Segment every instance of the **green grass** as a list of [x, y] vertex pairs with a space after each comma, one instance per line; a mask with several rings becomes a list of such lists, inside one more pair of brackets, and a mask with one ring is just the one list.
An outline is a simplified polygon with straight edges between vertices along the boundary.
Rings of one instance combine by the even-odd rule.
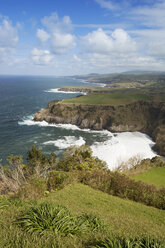
[[105, 87], [99, 87], [85, 86], [65, 86], [60, 88], [65, 89], [72, 89], [70, 90], [75, 89], [76, 91], [76, 88], [78, 92], [79, 89], [87, 90], [96, 91], [100, 91], [98, 92], [103, 91], [108, 91], [106, 92], [113, 90], [111, 88]]
[[148, 101], [152, 100], [152, 97], [148, 95], [142, 94], [125, 94], [121, 92], [122, 93], [115, 93], [91, 94], [84, 96], [79, 97], [65, 100], [62, 101], [62, 103], [67, 103], [86, 104], [96, 104], [111, 105], [115, 106], [128, 104], [134, 102], [141, 100], [145, 100]]
[[[99, 236], [98, 236], [93, 232], [92, 237], [90, 231], [84, 235], [80, 234], [80, 236], [75, 235], [72, 237], [57, 237], [48, 230], [42, 234], [35, 232], [32, 234], [28, 232], [20, 226], [18, 225], [16, 221], [21, 214], [28, 213], [29, 215], [28, 209], [38, 209], [39, 203], [48, 202], [54, 207], [61, 205], [65, 206], [71, 214], [71, 216], [84, 216], [85, 220], [90, 219], [94, 224], [96, 219], [91, 219], [91, 216], [95, 216], [103, 222], [106, 229], [105, 234], [98, 233], [103, 241], [105, 236], [113, 237], [115, 236], [135, 238], [135, 237], [150, 236], [150, 237], [165, 241], [164, 230], [165, 232], [165, 211], [160, 210], [152, 207], [148, 207], [142, 204], [127, 200], [121, 199], [93, 189], [88, 186], [80, 184], [73, 184], [67, 186], [63, 189], [50, 194], [39, 201], [27, 201], [13, 200], [9, 201], [4, 199], [4, 205], [2, 198], [1, 203], [2, 201], [0, 212], [0, 248], [16, 248], [20, 247], [27, 248], [41, 248], [50, 247], [59, 248], [66, 247], [70, 248], [73, 247], [78, 248], [87, 247], [82, 243]], [[44, 222], [41, 223], [47, 223], [47, 217], [46, 220], [44, 211], [43, 214]], [[50, 211], [49, 218], [53, 215]], [[83, 215], [83, 213], [88, 213], [89, 215]], [[32, 216], [36, 220], [38, 217]]]
[[47, 200], [55, 204], [60, 204], [66, 206], [69, 210], [75, 214], [79, 215], [83, 212], [88, 212], [100, 217], [103, 219], [104, 223], [108, 225], [108, 231], [116, 235], [134, 236], [141, 235], [150, 235], [153, 237], [157, 237], [164, 238], [165, 224], [165, 211], [159, 210], [155, 208], [145, 206], [145, 205], [128, 200], [121, 199], [117, 197], [111, 196], [107, 194], [84, 185], [80, 184], [74, 184], [66, 187], [62, 190], [56, 192], [48, 196]]
[[154, 168], [149, 170], [145, 172], [132, 177], [133, 178], [137, 181], [143, 181], [147, 183], [156, 185], [157, 186], [163, 187], [164, 186], [165, 188], [165, 167], [160, 167], [162, 168]]
[[71, 236], [78, 235], [82, 233], [97, 232], [104, 232], [104, 225], [100, 219], [96, 216], [86, 213], [84, 213], [77, 217], [73, 216], [67, 208], [63, 206], [58, 206], [60, 205], [55, 206], [49, 203], [45, 202], [38, 206], [32, 207], [23, 213], [17, 220], [18, 225], [23, 228], [26, 232], [31, 233], [38, 233], [42, 235], [48, 232], [53, 234], [57, 236]]

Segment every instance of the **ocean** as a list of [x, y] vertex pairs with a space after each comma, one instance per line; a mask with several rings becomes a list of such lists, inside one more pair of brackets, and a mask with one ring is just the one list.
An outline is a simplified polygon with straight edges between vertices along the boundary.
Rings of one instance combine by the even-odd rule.
[[33, 115], [38, 111], [47, 106], [48, 102], [56, 99], [60, 100], [70, 98], [81, 94], [79, 93], [67, 92], [59, 92], [58, 89], [63, 86], [90, 86], [92, 85], [81, 80], [76, 80], [71, 78], [59, 77], [19, 76], [0, 76], [0, 161], [1, 164], [5, 164], [7, 156], [11, 154], [18, 155], [23, 155], [24, 159], [26, 159], [26, 153], [31, 147], [34, 144], [42, 150], [44, 154], [49, 154], [53, 152], [60, 156], [66, 148], [72, 145], [79, 145], [86, 144], [91, 146], [94, 155], [107, 162], [110, 169], [114, 169], [121, 163], [129, 159], [134, 156], [141, 158], [151, 158], [156, 155], [152, 150], [154, 143], [148, 136], [139, 132], [128, 132], [112, 134], [112, 133], [105, 130], [101, 131], [82, 130], [75, 126], [67, 124], [51, 125], [45, 122], [33, 122]]

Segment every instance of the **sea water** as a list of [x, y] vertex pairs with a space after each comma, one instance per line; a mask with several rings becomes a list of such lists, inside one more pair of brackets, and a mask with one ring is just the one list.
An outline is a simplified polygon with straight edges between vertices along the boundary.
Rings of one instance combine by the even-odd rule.
[[26, 160], [26, 153], [31, 147], [33, 143], [42, 150], [44, 154], [49, 154], [53, 152], [60, 156], [65, 149], [72, 145], [79, 145], [86, 144], [91, 146], [94, 155], [107, 162], [110, 169], [114, 169], [121, 163], [134, 156], [139, 156], [141, 159], [146, 158], [151, 158], [156, 155], [152, 150], [154, 143], [147, 135], [137, 132], [128, 132], [112, 134], [106, 130], [100, 131], [94, 131], [87, 129], [83, 130], [71, 124], [49, 124], [45, 121], [39, 122], [34, 122], [33, 119], [34, 114], [41, 109], [46, 107], [48, 102], [57, 99], [59, 100], [66, 99], [82, 94], [79, 92], [60, 92], [59, 88], [63, 86], [89, 86], [92, 84], [82, 81], [64, 77], [46, 77], [4, 76], [0, 76], [0, 155], [1, 163], [6, 164], [6, 157], [11, 154], [17, 155], [22, 154]]

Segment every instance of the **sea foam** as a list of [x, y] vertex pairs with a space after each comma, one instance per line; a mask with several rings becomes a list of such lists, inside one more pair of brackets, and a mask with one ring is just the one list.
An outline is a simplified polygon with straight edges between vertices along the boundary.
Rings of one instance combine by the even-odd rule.
[[54, 127], [66, 129], [75, 130], [81, 130], [80, 128], [75, 125], [69, 124], [49, 124], [48, 122], [44, 121], [35, 121], [33, 120], [33, 116], [29, 116], [24, 118], [23, 117], [22, 121], [19, 121], [18, 124], [21, 125], [26, 125], [30, 126], [35, 125], [42, 127]]
[[49, 141], [42, 143], [45, 145], [53, 145], [59, 148], [60, 149], [65, 149], [73, 145], [80, 146], [84, 144], [85, 144], [85, 140], [81, 137], [77, 138], [74, 136], [64, 136], [62, 139], [58, 139], [54, 141]]
[[79, 94], [86, 95], [86, 93], [85, 92], [75, 91], [61, 91], [60, 88], [56, 88], [54, 89], [44, 90], [44, 92], [51, 93], [57, 93], [70, 94]]
[[89, 82], [85, 80], [81, 80], [82, 83], [87, 84], [94, 85], [94, 87], [105, 87], [107, 85], [104, 83], [95, 83]]
[[149, 158], [156, 156], [156, 153], [150, 148], [155, 144], [150, 138], [150, 137], [142, 133], [138, 132], [123, 132], [125, 133], [120, 133], [108, 140], [103, 142], [95, 142], [91, 147], [93, 151], [93, 155], [98, 157], [98, 158], [107, 162], [109, 168], [112, 170], [119, 166], [122, 162], [127, 162], [130, 158], [137, 157], [142, 160], [142, 159]]
[[[75, 125], [69, 124], [50, 124], [45, 121], [39, 122], [33, 121], [33, 116], [29, 116], [17, 123], [20, 125], [26, 125], [30, 126], [32, 125], [36, 125], [40, 127], [53, 127], [70, 130], [79, 132], [79, 137], [72, 136], [64, 136], [59, 139], [46, 141], [42, 144], [47, 145], [52, 145], [57, 147], [60, 149], [65, 149], [72, 145], [81, 145], [89, 142], [87, 140], [85, 141], [83, 137], [83, 132], [92, 135], [93, 144], [91, 146], [93, 153], [93, 155], [104, 161], [108, 164], [109, 169], [113, 170], [119, 166], [123, 162], [127, 162], [131, 158], [137, 156], [141, 159], [156, 157], [156, 153], [152, 150], [152, 146], [155, 144], [150, 137], [142, 133], [138, 132], [130, 132], [116, 133], [114, 134], [106, 130], [101, 131], [97, 131], [88, 129], [81, 129]], [[96, 142], [96, 136], [103, 140], [100, 142]], [[76, 135], [77, 136], [77, 132]]]

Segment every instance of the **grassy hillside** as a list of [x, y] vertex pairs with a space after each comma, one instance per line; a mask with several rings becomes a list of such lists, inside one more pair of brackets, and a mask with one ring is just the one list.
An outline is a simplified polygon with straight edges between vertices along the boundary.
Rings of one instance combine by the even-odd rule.
[[165, 167], [161, 167], [163, 168], [154, 168], [147, 171], [143, 173], [137, 175], [133, 177], [131, 178], [133, 178], [137, 181], [143, 181], [147, 183], [156, 185], [157, 186], [161, 186], [161, 187], [165, 186]]
[[130, 236], [145, 235], [151, 235], [155, 237], [165, 238], [164, 236], [165, 226], [165, 211], [159, 210], [152, 207], [147, 207], [142, 204], [138, 203], [128, 200], [121, 199], [93, 189], [88, 186], [81, 184], [74, 184], [68, 186], [61, 190], [49, 195], [47, 199], [55, 204], [61, 204], [67, 207], [74, 213], [79, 214], [83, 212], [90, 212], [95, 214], [101, 217], [105, 222], [108, 226], [108, 230], [111, 234], [120, 235]]
[[81, 90], [85, 90], [89, 91], [87, 90], [96, 91], [100, 91], [98, 92], [103, 91], [103, 92], [106, 91], [108, 92], [113, 90], [113, 88], [105, 87], [99, 87], [85, 86], [65, 86], [61, 88], [63, 90], [68, 89], [72, 91], [73, 90], [77, 91]]
[[[38, 233], [30, 234], [23, 230], [16, 222], [17, 217], [23, 212], [30, 207], [35, 207], [40, 203], [45, 201], [50, 202], [55, 206], [60, 205], [66, 206], [70, 210], [73, 215], [79, 215], [85, 212], [92, 213], [96, 216], [100, 217], [104, 223], [106, 228], [105, 234], [100, 237], [107, 235], [111, 237], [117, 236], [128, 237], [149, 236], [160, 240], [164, 240], [165, 220], [165, 212], [161, 210], [146, 206], [132, 201], [121, 199], [93, 189], [87, 186], [80, 184], [73, 184], [65, 187], [65, 188], [54, 193], [50, 193], [48, 196], [43, 198], [39, 201], [4, 200], [0, 199], [0, 248], [6, 247], [15, 248], [22, 247], [27, 248], [54, 247], [73, 247], [77, 248], [86, 247], [90, 247], [83, 244], [89, 241], [92, 237], [84, 236], [64, 237], [56, 239], [55, 236], [48, 232], [42, 235]], [[96, 234], [92, 233], [94, 238]], [[58, 246], [58, 242], [61, 244]]]
[[62, 103], [67, 103], [86, 104], [101, 104], [117, 106], [119, 105], [128, 104], [137, 101], [141, 100], [145, 100], [148, 101], [153, 99], [153, 97], [148, 95], [142, 94], [125, 94], [122, 92], [120, 93], [116, 93], [108, 94], [110, 93], [102, 94], [91, 94], [84, 96], [79, 97], [65, 100], [62, 101]]

